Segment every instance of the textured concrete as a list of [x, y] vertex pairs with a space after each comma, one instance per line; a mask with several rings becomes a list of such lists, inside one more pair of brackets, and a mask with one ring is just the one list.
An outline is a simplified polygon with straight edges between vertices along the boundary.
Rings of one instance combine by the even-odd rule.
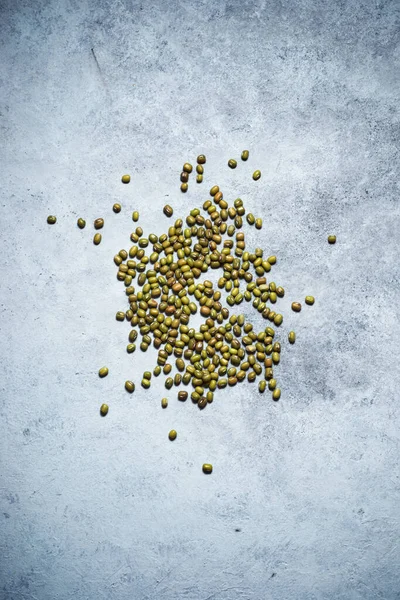
[[[399, 359], [399, 190], [400, 14], [398, 1], [255, 1], [140, 2], [2, 0], [0, 20], [1, 309], [0, 458], [0, 600], [363, 600], [400, 598]], [[160, 233], [170, 224], [160, 211], [167, 199], [178, 217], [207, 197], [208, 188], [218, 182], [230, 200], [240, 194], [249, 210], [264, 217], [264, 230], [247, 234], [249, 242], [279, 256], [272, 277], [285, 287], [283, 340], [293, 326], [299, 336], [295, 347], [284, 347], [279, 374], [283, 398], [276, 404], [248, 384], [217, 394], [214, 403], [201, 413], [190, 402], [179, 404], [171, 393], [169, 409], [161, 411], [162, 381], [129, 397], [122, 388], [127, 377], [136, 379], [155, 354], [127, 356], [128, 325], [115, 322], [115, 311], [125, 307], [124, 287], [116, 280], [112, 254], [129, 245], [130, 211], [140, 209], [144, 230]], [[182, 196], [178, 190], [180, 164], [202, 152], [207, 153], [205, 183]], [[106, 217], [102, 246], [92, 246], [92, 227], [78, 231], [76, 217]], [[287, 307], [307, 294], [316, 295], [316, 305], [294, 315]], [[252, 158], [232, 173], [225, 164], [247, 147]], [[200, 473], [203, 461], [213, 462], [214, 472], [209, 478]], [[101, 420], [97, 409], [104, 400], [110, 404], [109, 416]], [[339, 237], [336, 247], [327, 246], [326, 236], [333, 231]], [[108, 364], [109, 378], [98, 380], [97, 369]], [[119, 176], [130, 171], [133, 183], [122, 187]], [[175, 443], [168, 442], [167, 433], [173, 426], [179, 433]], [[114, 216], [111, 205], [120, 200], [124, 212]], [[56, 227], [45, 224], [49, 213], [59, 217]], [[256, 167], [264, 172], [256, 184], [250, 175]]]

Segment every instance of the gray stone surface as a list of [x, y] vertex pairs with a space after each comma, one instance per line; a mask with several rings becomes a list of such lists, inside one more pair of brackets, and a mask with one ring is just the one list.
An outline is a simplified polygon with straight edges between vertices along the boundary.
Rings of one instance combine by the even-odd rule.
[[[331, 600], [400, 599], [399, 358], [399, 104], [400, 98], [399, 1], [258, 1], [138, 2], [2, 0], [0, 20], [1, 308], [0, 457], [0, 600]], [[162, 381], [129, 397], [122, 387], [127, 377], [138, 378], [155, 353], [126, 355], [128, 325], [115, 322], [115, 311], [125, 308], [124, 288], [116, 279], [112, 255], [129, 244], [131, 210], [140, 209], [144, 230], [160, 233], [171, 223], [160, 212], [167, 200], [179, 216], [206, 199], [208, 188], [218, 182], [229, 200], [241, 195], [248, 209], [264, 218], [262, 232], [247, 231], [249, 247], [260, 246], [279, 257], [271, 276], [284, 287], [282, 339], [293, 326], [299, 338], [294, 348], [284, 345], [279, 377], [283, 397], [278, 404], [259, 394], [254, 384], [220, 392], [205, 412], [170, 397], [169, 409], [161, 411]], [[178, 190], [181, 164], [201, 152], [207, 153], [205, 183], [182, 196]], [[106, 218], [102, 245], [93, 247], [91, 221], [100, 215]], [[289, 310], [290, 302], [313, 293], [317, 302], [297, 315]], [[225, 164], [245, 147], [251, 151], [251, 159], [232, 172]], [[200, 470], [203, 462], [213, 462], [215, 472], [208, 478]], [[109, 416], [102, 420], [97, 411], [104, 400], [110, 404]], [[89, 224], [83, 232], [76, 228], [77, 216], [84, 216]], [[339, 238], [335, 247], [328, 246], [326, 236], [333, 231]], [[133, 174], [129, 187], [119, 183], [124, 171]], [[97, 370], [108, 364], [110, 375], [99, 381]], [[45, 224], [48, 213], [59, 217], [54, 228]], [[167, 441], [170, 428], [178, 429], [177, 442]], [[260, 167], [264, 176], [253, 183], [251, 172]], [[118, 200], [124, 207], [117, 216], [110, 208]]]

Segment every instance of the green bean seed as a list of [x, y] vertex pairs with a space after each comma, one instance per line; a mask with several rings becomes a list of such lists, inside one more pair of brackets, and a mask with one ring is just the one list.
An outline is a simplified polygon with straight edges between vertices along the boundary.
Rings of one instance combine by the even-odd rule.
[[77, 225], [80, 229], [84, 229], [86, 225], [86, 221], [82, 218], [78, 218], [77, 223]]
[[100, 378], [103, 378], [107, 376], [109, 371], [107, 367], [101, 367], [98, 373]]
[[176, 440], [177, 434], [176, 430], [171, 430], [168, 435], [169, 439], [172, 441]]
[[228, 165], [231, 169], [235, 169], [237, 166], [237, 161], [233, 159], [231, 159], [228, 161]]
[[129, 393], [133, 393], [135, 389], [135, 385], [132, 381], [128, 380], [125, 383], [125, 388]]
[[205, 396], [201, 396], [197, 403], [199, 408], [200, 409], [204, 409], [207, 404], [207, 398]]
[[211, 474], [213, 470], [213, 466], [212, 465], [208, 463], [204, 463], [202, 467], [203, 473], [207, 474]]
[[93, 241], [94, 245], [98, 245], [100, 244], [102, 239], [102, 235], [100, 233], [96, 233], [94, 236]]
[[280, 398], [281, 394], [281, 390], [278, 388], [277, 388], [273, 391], [272, 398], [273, 396], [273, 400], [278, 401]]
[[50, 214], [47, 218], [47, 223], [50, 224], [55, 224], [57, 220], [56, 217], [57, 216], [51, 215]]
[[255, 217], [254, 216], [252, 213], [248, 213], [246, 217], [247, 221], [250, 225], [254, 225], [255, 221]]
[[94, 228], [97, 230], [103, 228], [104, 224], [104, 219], [100, 218], [99, 218], [94, 221]]
[[272, 352], [272, 359], [274, 364], [279, 364], [280, 360], [280, 354], [277, 352]]
[[211, 196], [215, 196], [219, 191], [219, 186], [216, 185], [214, 186], [210, 189], [210, 192], [209, 192]]
[[100, 412], [101, 416], [105, 416], [107, 415], [109, 410], [109, 406], [106, 404], [102, 404], [100, 408]]
[[305, 303], [308, 305], [313, 305], [315, 301], [315, 298], [312, 296], [306, 296], [305, 299]]
[[255, 181], [260, 179], [261, 177], [261, 172], [260, 170], [256, 170], [253, 174], [253, 180], [255, 180]]
[[334, 235], [329, 235], [328, 238], [328, 243], [331, 244], [335, 244], [336, 242], [336, 236]]
[[243, 161], [247, 161], [249, 157], [249, 152], [248, 150], [244, 150], [241, 155], [242, 162]]
[[127, 184], [129, 183], [131, 178], [129, 174], [124, 174], [126, 175], [123, 175], [121, 179], [122, 183]]
[[169, 205], [165, 205], [163, 211], [165, 215], [169, 218], [173, 215], [173, 208]]

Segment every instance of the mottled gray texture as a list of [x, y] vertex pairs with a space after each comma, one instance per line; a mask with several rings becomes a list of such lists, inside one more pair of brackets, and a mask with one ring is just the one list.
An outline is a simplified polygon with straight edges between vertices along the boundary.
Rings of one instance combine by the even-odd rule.
[[[0, 20], [1, 229], [0, 536], [0, 600], [392, 600], [400, 598], [399, 359], [399, 187], [400, 17], [398, 1], [284, 1], [110, 2], [92, 0], [49, 2], [2, 0]], [[248, 208], [265, 219], [263, 231], [248, 233], [249, 245], [259, 244], [279, 258], [272, 277], [285, 287], [283, 339], [293, 326], [299, 335], [295, 347], [285, 347], [279, 373], [283, 398], [277, 404], [248, 384], [216, 394], [215, 402], [202, 413], [190, 403], [178, 403], [171, 392], [169, 409], [161, 411], [162, 380], [130, 397], [122, 388], [125, 378], [136, 379], [155, 354], [128, 356], [125, 352], [128, 325], [115, 322], [115, 311], [125, 307], [124, 287], [116, 280], [112, 254], [129, 244], [131, 210], [140, 209], [145, 230], [161, 233], [170, 222], [160, 212], [167, 200], [179, 215], [207, 198], [207, 189], [218, 182], [230, 200], [240, 194]], [[204, 183], [183, 196], [178, 190], [180, 164], [201, 152], [208, 154]], [[106, 218], [102, 246], [93, 247], [91, 221], [100, 215]], [[297, 315], [289, 310], [290, 302], [314, 293], [317, 302]], [[251, 151], [251, 159], [232, 172], [225, 164], [245, 147]], [[200, 473], [203, 461], [213, 462], [214, 472], [209, 478]], [[110, 404], [109, 416], [101, 420], [97, 410], [103, 400]], [[75, 226], [78, 215], [86, 218], [89, 227], [82, 232]], [[97, 369], [108, 364], [110, 376], [99, 381]], [[119, 183], [124, 171], [133, 174], [129, 187]], [[327, 246], [327, 234], [337, 233], [337, 246]], [[57, 226], [46, 225], [47, 214], [57, 214]], [[176, 443], [167, 441], [170, 428], [178, 430]], [[255, 184], [250, 175], [258, 167], [263, 178]], [[113, 202], [122, 202], [122, 214], [112, 214]]]

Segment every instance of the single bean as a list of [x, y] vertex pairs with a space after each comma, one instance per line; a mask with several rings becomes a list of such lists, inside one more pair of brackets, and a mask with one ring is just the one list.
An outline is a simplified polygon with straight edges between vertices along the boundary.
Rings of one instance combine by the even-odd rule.
[[97, 218], [94, 222], [94, 227], [96, 230], [101, 229], [104, 225], [104, 219], [100, 218]]
[[201, 396], [197, 403], [199, 408], [200, 409], [204, 409], [207, 404], [207, 398], [205, 396]]
[[173, 208], [169, 205], [165, 205], [163, 211], [165, 215], [169, 218], [173, 215]]
[[273, 400], [278, 401], [280, 398], [281, 394], [281, 390], [278, 388], [277, 388], [273, 391], [272, 398], [273, 396]]
[[131, 380], [130, 382], [129, 380], [125, 382], [125, 388], [129, 393], [133, 393], [135, 389], [135, 385]]
[[211, 196], [215, 196], [219, 191], [219, 186], [216, 185], [214, 186], [210, 189], [210, 192], [209, 192]]

